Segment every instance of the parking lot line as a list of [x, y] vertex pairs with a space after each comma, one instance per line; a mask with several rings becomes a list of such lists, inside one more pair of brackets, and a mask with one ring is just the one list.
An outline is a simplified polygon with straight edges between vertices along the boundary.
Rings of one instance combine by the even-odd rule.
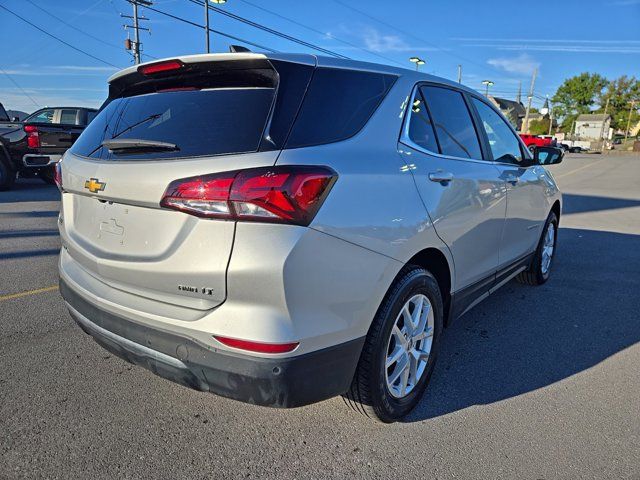
[[560, 175], [555, 175], [556, 179], [565, 177], [572, 174], [592, 166], [594, 166], [608, 159], [603, 159], [596, 162], [585, 165], [581, 167], [568, 172], [564, 173]]
[[59, 286], [55, 285], [56, 286], [51, 286], [33, 290], [16, 293], [4, 295], [0, 296], [0, 301], [9, 300], [26, 296], [41, 293], [57, 290]]

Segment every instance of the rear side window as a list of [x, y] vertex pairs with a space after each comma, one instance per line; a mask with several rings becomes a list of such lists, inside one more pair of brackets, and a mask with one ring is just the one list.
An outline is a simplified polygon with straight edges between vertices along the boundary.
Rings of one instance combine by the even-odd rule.
[[317, 68], [313, 76], [299, 114], [285, 148], [295, 148], [330, 143], [346, 139], [360, 132], [397, 78], [393, 75], [328, 68]]
[[[164, 91], [116, 99], [109, 103], [91, 122], [71, 149], [73, 153], [83, 156], [128, 160], [151, 158], [155, 159], [253, 152], [257, 151], [274, 95], [274, 88], [222, 88]], [[129, 152], [111, 153], [100, 144], [105, 140], [115, 138], [149, 140], [175, 144], [179, 150], [167, 152]]]
[[60, 119], [60, 123], [62, 124], [66, 124], [75, 125], [77, 122], [77, 110], [69, 109], [63, 109], [61, 110]]
[[420, 89], [427, 104], [432, 117], [440, 147], [441, 154], [463, 158], [482, 159], [480, 144], [468, 109], [461, 93], [452, 89], [430, 86], [424, 86]]
[[433, 152], [439, 152], [432, 122], [427, 109], [423, 97], [418, 89], [411, 107], [411, 113], [409, 125], [409, 137], [414, 143], [423, 148]]

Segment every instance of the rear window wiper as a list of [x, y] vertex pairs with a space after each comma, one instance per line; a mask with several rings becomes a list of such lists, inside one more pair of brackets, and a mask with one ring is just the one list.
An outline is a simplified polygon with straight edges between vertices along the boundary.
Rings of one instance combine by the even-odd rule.
[[124, 138], [126, 139], [111, 139], [105, 140], [100, 144], [111, 152], [120, 153], [131, 153], [155, 151], [176, 151], [180, 149], [177, 145], [170, 143], [151, 140]]

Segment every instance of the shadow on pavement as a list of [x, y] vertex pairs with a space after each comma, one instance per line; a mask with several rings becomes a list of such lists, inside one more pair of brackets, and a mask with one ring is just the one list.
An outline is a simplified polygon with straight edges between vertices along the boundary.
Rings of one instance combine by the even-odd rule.
[[563, 194], [563, 214], [583, 213], [587, 212], [636, 207], [640, 207], [640, 200], [630, 199], [612, 198], [596, 196], [569, 194]]
[[4, 203], [25, 202], [56, 201], [60, 201], [60, 194], [56, 186], [49, 185], [38, 179], [19, 179], [9, 191], [0, 192], [0, 204]]
[[420, 404], [405, 421], [412, 422], [440, 416], [476, 405], [490, 404], [542, 388], [587, 370], [640, 340], [640, 323], [638, 315], [640, 308], [640, 256], [638, 252], [640, 236], [599, 231], [561, 228], [559, 234], [559, 248], [552, 277], [545, 285], [538, 287], [523, 286], [513, 281], [456, 322], [444, 334], [440, 356], [429, 387]]
[[35, 257], [50, 256], [54, 256], [59, 255], [60, 251], [59, 247], [54, 249], [37, 250], [25, 251], [21, 251], [5, 253], [0, 253], [0, 261], [9, 259], [26, 258]]

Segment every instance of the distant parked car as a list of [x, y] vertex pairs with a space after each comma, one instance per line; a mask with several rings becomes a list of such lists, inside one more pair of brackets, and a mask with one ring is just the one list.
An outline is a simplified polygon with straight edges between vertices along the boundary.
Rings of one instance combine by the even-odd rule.
[[544, 137], [536, 135], [526, 134], [520, 134], [521, 138], [529, 150], [532, 152], [538, 147], [547, 146], [555, 146], [555, 141], [552, 137], [546, 136]]
[[11, 188], [17, 176], [29, 178], [38, 177], [49, 183], [54, 184], [54, 170], [52, 166], [59, 161], [63, 154], [75, 141], [97, 113], [97, 109], [78, 107], [48, 107], [39, 110], [28, 116], [23, 122], [10, 121], [3, 107], [0, 112], [0, 190], [5, 190]]

